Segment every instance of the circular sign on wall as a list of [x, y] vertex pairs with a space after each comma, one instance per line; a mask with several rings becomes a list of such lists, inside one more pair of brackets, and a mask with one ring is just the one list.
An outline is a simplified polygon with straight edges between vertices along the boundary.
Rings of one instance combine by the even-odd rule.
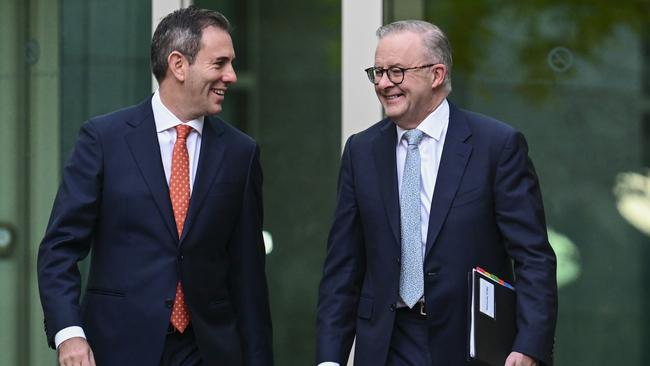
[[573, 65], [574, 60], [572, 52], [568, 48], [559, 46], [554, 48], [548, 53], [547, 58], [547, 62], [550, 68], [556, 72], [564, 72], [571, 68]]

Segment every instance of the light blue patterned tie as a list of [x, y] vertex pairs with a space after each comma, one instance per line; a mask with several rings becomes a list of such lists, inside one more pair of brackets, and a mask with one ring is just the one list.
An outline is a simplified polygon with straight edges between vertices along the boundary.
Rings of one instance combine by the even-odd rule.
[[420, 207], [420, 155], [418, 146], [422, 139], [423, 132], [416, 129], [405, 131], [403, 137], [408, 141], [407, 153], [402, 178], [400, 198], [401, 220], [401, 241], [400, 296], [406, 305], [412, 308], [422, 296], [424, 291], [423, 278], [423, 268]]

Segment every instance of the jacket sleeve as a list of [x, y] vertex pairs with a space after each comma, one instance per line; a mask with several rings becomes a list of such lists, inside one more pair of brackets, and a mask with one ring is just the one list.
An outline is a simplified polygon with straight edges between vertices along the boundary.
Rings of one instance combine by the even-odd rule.
[[102, 150], [99, 136], [90, 121], [82, 126], [73, 153], [64, 166], [62, 182], [56, 197], [46, 232], [39, 248], [37, 264], [37, 272], [40, 296], [45, 318], [45, 327], [48, 343], [54, 349], [54, 335], [60, 330], [69, 326], [82, 326], [81, 313], [79, 302], [81, 282], [78, 262], [87, 256], [90, 249], [92, 237], [100, 203], [102, 175]]
[[273, 364], [272, 343], [272, 327], [267, 284], [265, 273], [265, 252], [262, 234], [263, 213], [262, 194], [262, 172], [259, 159], [259, 150], [256, 146], [251, 153], [242, 209], [239, 220], [229, 244], [229, 248], [232, 262], [230, 266], [229, 281], [230, 291], [237, 313], [237, 322], [240, 339], [243, 349], [244, 365], [251, 366], [255, 365], [268, 366]]
[[518, 331], [512, 350], [534, 357], [547, 365], [552, 364], [552, 359], [558, 303], [556, 277], [556, 257], [548, 241], [544, 212], [539, 184], [535, 170], [528, 156], [528, 146], [521, 132], [513, 132], [508, 138], [501, 153], [495, 175], [495, 206], [497, 223], [504, 240], [507, 252], [514, 262], [515, 284], [517, 291], [517, 323]]
[[364, 242], [362, 232], [360, 216], [356, 198], [352, 149], [354, 136], [351, 136], [346, 143], [342, 157], [337, 190], [337, 203], [334, 220], [329, 235], [322, 279], [320, 284], [317, 320], [317, 363], [329, 361], [345, 364], [351, 349], [356, 329], [357, 310], [362, 282], [365, 271]]

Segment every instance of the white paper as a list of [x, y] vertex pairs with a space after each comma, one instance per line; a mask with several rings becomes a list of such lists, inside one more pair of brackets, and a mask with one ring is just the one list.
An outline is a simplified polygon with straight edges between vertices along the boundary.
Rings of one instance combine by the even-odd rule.
[[494, 285], [487, 281], [482, 278], [479, 279], [480, 287], [480, 295], [479, 304], [480, 312], [489, 316], [494, 319], [495, 315], [495, 306], [494, 289]]

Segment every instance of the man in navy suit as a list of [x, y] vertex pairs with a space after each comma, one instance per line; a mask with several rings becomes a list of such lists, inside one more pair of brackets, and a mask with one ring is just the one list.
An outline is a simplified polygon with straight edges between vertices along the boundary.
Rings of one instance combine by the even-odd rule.
[[[272, 365], [272, 333], [264, 264], [265, 260], [262, 236], [262, 176], [257, 145], [252, 139], [212, 115], [220, 113], [227, 88], [237, 80], [232, 63], [235, 57], [228, 20], [218, 12], [191, 7], [173, 12], [161, 21], [153, 36], [151, 48], [152, 70], [160, 85], [158, 90], [141, 104], [91, 119], [82, 126], [74, 151], [64, 167], [63, 179], [38, 256], [38, 279], [49, 345], [58, 348], [60, 365], [142, 366], [217, 365]], [[81, 280], [78, 264], [90, 251], [91, 257], [87, 286], [82, 296]]]
[[452, 60], [448, 39], [438, 27], [423, 21], [400, 21], [382, 27], [376, 32], [379, 38], [374, 65], [366, 70], [387, 118], [348, 139], [343, 152], [338, 187], [338, 201], [329, 238], [323, 276], [320, 286], [317, 325], [317, 361], [321, 366], [345, 364], [355, 337], [354, 366], [433, 366], [478, 365], [476, 361], [468, 360], [468, 272], [479, 266], [514, 284], [517, 289], [517, 334], [506, 366], [526, 366], [551, 363], [557, 308], [556, 258], [548, 242], [540, 190], [524, 137], [512, 127], [488, 117], [457, 108], [446, 99], [451, 89], [450, 75]]

